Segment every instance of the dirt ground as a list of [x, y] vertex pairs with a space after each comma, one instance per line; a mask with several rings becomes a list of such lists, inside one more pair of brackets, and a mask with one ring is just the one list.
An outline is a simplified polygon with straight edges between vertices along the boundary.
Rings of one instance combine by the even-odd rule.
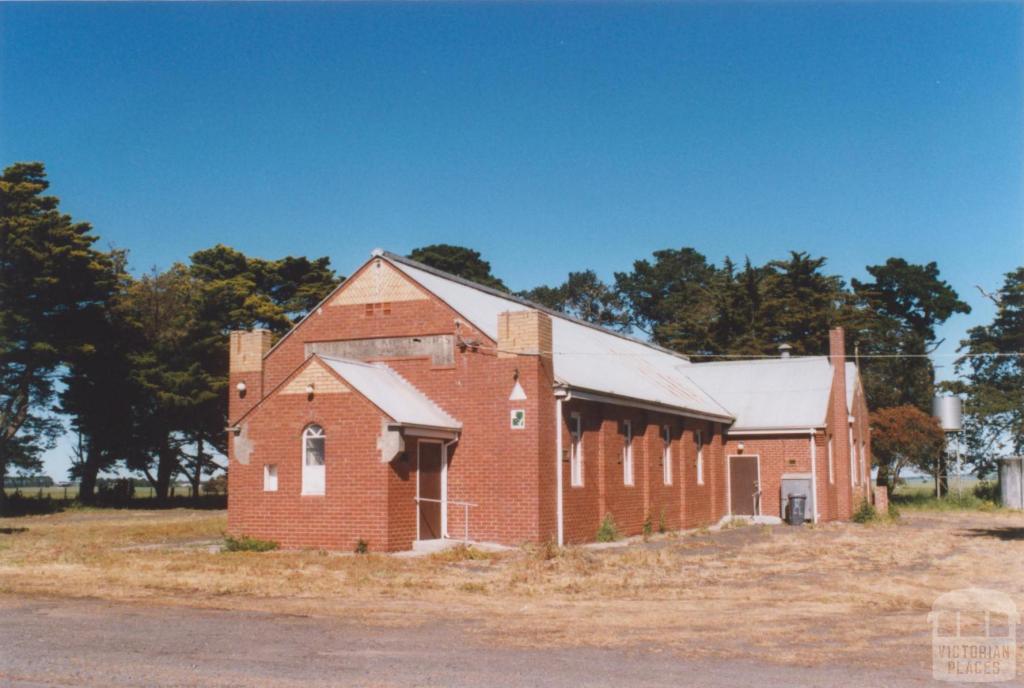
[[[14, 685], [290, 685], [289, 681], [315, 685], [637, 685], [921, 685], [930, 681], [930, 629], [926, 616], [938, 594], [970, 585], [1005, 591], [1024, 610], [1024, 515], [1010, 512], [912, 512], [895, 524], [838, 524], [800, 528], [752, 526], [722, 531], [671, 534], [613, 549], [526, 547], [500, 554], [461, 549], [419, 559], [317, 552], [223, 553], [218, 549], [223, 514], [177, 510], [169, 512], [83, 511], [0, 521], [0, 678]], [[90, 678], [98, 670], [110, 678], [106, 683]]]
[[927, 684], [928, 671], [917, 666], [881, 671], [863, 667], [852, 671], [843, 665], [782, 666], [752, 659], [730, 660], [691, 657], [654, 648], [605, 648], [562, 646], [542, 649], [495, 645], [479, 635], [474, 624], [447, 620], [407, 627], [380, 627], [329, 617], [306, 617], [263, 613], [159, 607], [145, 604], [47, 598], [17, 599], [0, 596], [0, 685], [18, 688], [65, 686], [121, 687], [126, 686], [240, 686], [289, 688], [329, 686], [518, 686], [574, 688], [584, 686], [616, 688], [642, 686], [679, 688], [685, 686], [728, 686], [732, 688], [791, 688], [795, 686], [888, 686], [910, 688]]

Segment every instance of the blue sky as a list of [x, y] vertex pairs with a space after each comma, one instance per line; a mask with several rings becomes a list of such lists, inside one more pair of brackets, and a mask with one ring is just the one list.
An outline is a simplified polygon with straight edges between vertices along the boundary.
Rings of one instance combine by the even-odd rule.
[[[352, 271], [376, 245], [400, 252], [431, 242], [459, 243], [479, 249], [513, 289], [561, 281], [569, 270], [593, 268], [606, 278], [659, 248], [693, 246], [718, 262], [726, 255], [761, 262], [797, 249], [828, 257], [830, 270], [848, 279], [893, 255], [917, 262], [934, 261], [976, 311], [952, 319], [942, 331], [949, 355], [968, 326], [991, 319], [992, 308], [972, 286], [999, 287], [1001, 276], [1024, 260], [1024, 5], [987, 3], [594, 4], [104, 4], [21, 4], [0, 6], [0, 162], [43, 160], [66, 212], [93, 223], [106, 243], [130, 249], [135, 271], [168, 264], [219, 241], [258, 256], [329, 255], [340, 273]], [[67, 463], [65, 447], [48, 455], [47, 468], [61, 478]]]

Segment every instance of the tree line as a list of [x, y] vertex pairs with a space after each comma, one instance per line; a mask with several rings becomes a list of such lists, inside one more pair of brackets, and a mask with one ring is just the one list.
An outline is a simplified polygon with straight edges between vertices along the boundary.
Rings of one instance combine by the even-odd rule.
[[[118, 467], [145, 478], [163, 500], [173, 480], [184, 476], [198, 492], [202, 479], [221, 470], [227, 420], [228, 332], [262, 326], [281, 336], [342, 281], [326, 257], [253, 258], [222, 244], [193, 253], [187, 261], [133, 277], [125, 249], [100, 250], [94, 228], [61, 212], [40, 163], [17, 163], [5, 169], [0, 179], [0, 486], [8, 473], [30, 474], [39, 469], [41, 456], [67, 428], [76, 436], [71, 475], [81, 481], [80, 501], [90, 502], [100, 473]], [[826, 271], [826, 258], [796, 251], [762, 265], [712, 262], [694, 248], [658, 250], [606, 284], [594, 271], [571, 272], [561, 284], [539, 286], [516, 295], [593, 323], [636, 334], [702, 361], [718, 356], [772, 356], [784, 342], [797, 354], [826, 354], [829, 327], [845, 326], [849, 350], [859, 354], [869, 405], [876, 413], [895, 408], [935, 430], [927, 415], [934, 390], [934, 370], [927, 356], [938, 344], [935, 329], [953, 315], [970, 311], [933, 263], [918, 266], [896, 257], [865, 269], [871, 279], [846, 281]], [[956, 391], [968, 397], [970, 457], [982, 471], [993, 447], [1001, 442], [1022, 450], [1023, 384], [1020, 357], [971, 357], [959, 359]], [[965, 354], [1022, 351], [1024, 268], [1017, 269], [998, 293], [999, 314], [991, 325], [973, 329], [961, 346]], [[471, 248], [438, 244], [412, 250], [410, 258], [504, 292], [511, 292], [480, 254]], [[884, 467], [906, 456], [882, 457]]]

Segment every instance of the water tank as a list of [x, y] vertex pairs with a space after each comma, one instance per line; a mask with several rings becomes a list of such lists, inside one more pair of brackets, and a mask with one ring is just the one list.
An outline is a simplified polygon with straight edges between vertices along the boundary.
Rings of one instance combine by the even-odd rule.
[[956, 396], [951, 395], [947, 396], [936, 396], [933, 400], [933, 415], [939, 422], [941, 427], [944, 432], [960, 432], [962, 428], [962, 414], [961, 399]]

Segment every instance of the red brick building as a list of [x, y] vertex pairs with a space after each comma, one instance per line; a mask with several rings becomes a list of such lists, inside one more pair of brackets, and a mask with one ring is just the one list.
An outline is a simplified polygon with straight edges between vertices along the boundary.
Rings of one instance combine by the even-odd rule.
[[811, 520], [845, 519], [869, 493], [871, 463], [866, 408], [856, 368], [846, 361], [842, 330], [832, 331], [829, 356], [696, 364], [681, 355], [573, 319], [388, 253], [378, 252], [274, 346], [267, 331], [232, 332], [230, 362], [229, 531], [279, 541], [283, 546], [352, 549], [362, 539], [373, 550], [393, 551], [448, 537], [513, 544], [529, 541], [587, 542], [593, 539], [604, 516], [611, 513], [621, 533], [640, 533], [646, 520], [671, 530], [715, 523], [727, 516], [781, 516], [787, 493], [806, 492]]

